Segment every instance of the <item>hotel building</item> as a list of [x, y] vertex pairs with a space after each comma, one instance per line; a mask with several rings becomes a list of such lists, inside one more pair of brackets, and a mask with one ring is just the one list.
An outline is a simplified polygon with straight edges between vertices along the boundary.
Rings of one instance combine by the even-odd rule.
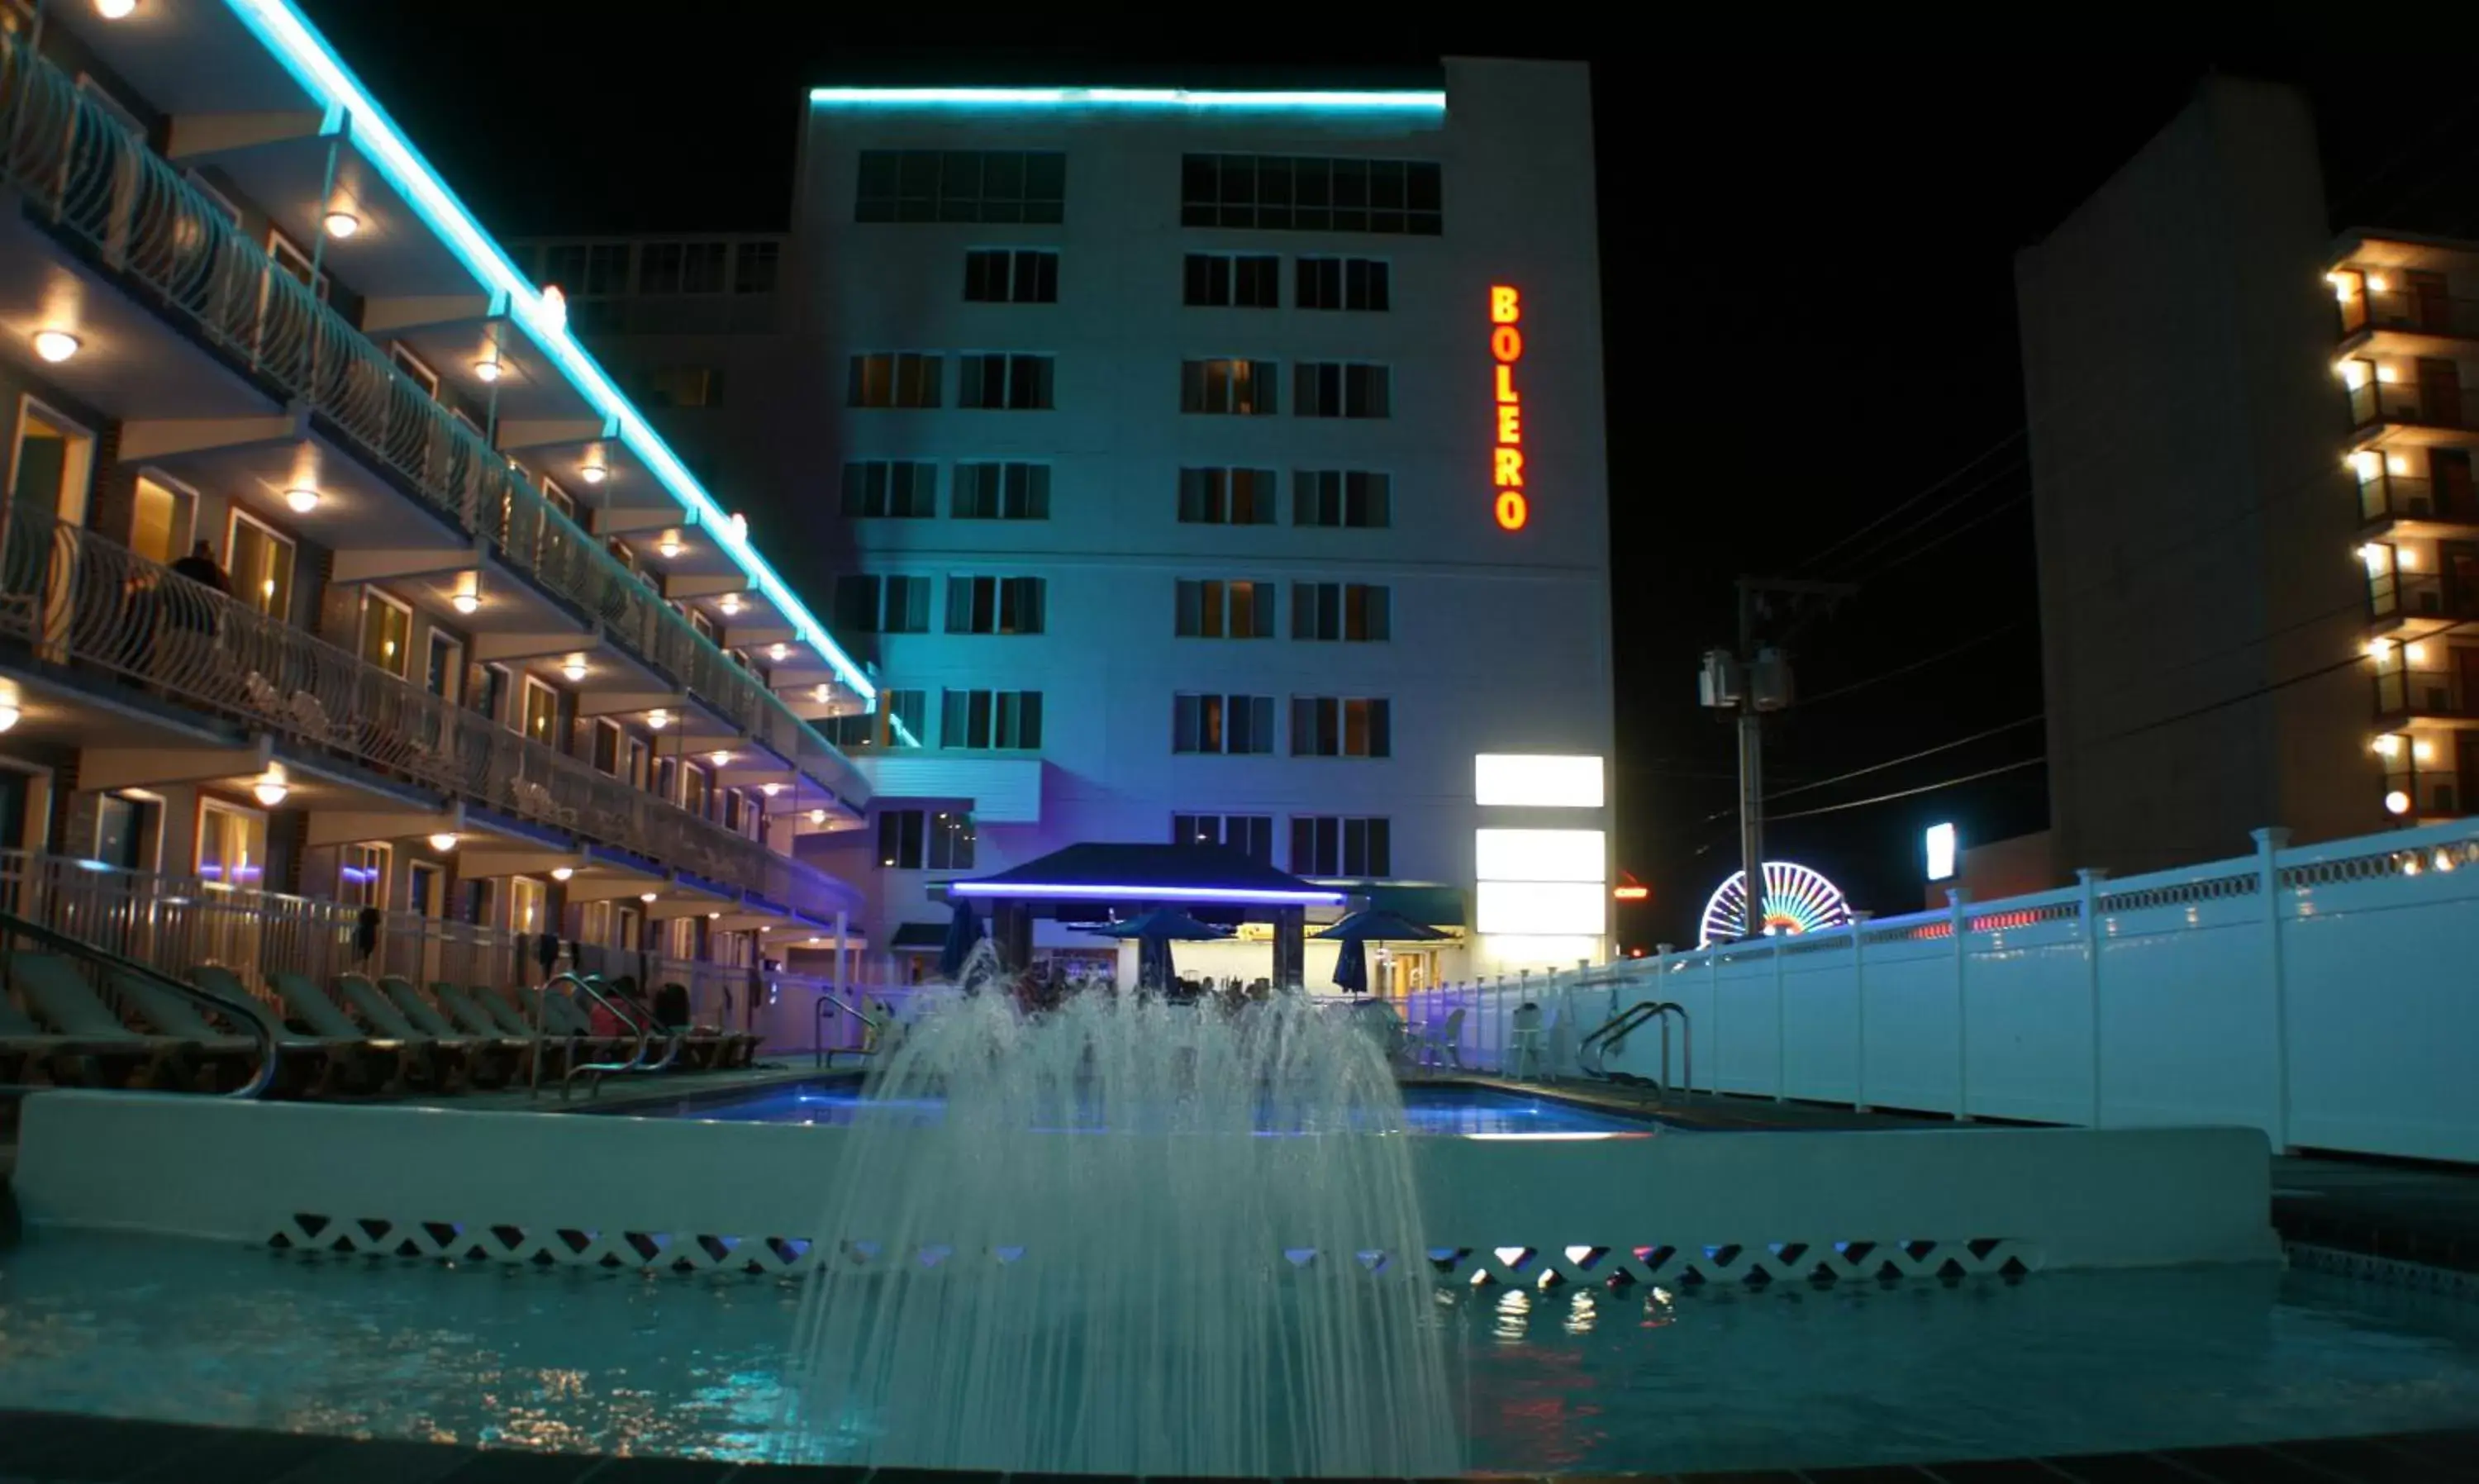
[[828, 934], [863, 898], [800, 839], [862, 825], [872, 783], [821, 729], [877, 703], [876, 685], [570, 333], [561, 297], [522, 273], [287, 0], [62, 0], [42, 10], [1, 0], [0, 410], [10, 422], [0, 603], [0, 877], [9, 908], [177, 971], [208, 959], [257, 969], [508, 979], [544, 934], [580, 944], [586, 964], [691, 980], [710, 1019], [782, 940]]
[[[861, 887], [873, 946], [933, 953], [948, 915], [943, 887], [1082, 842], [1212, 841], [1445, 929], [1445, 946], [1400, 955], [1389, 984], [1567, 963], [1605, 946], [1612, 711], [1600, 326], [1589, 90], [1581, 64], [1447, 59], [1428, 89], [1354, 92], [820, 88], [810, 97], [788, 233], [779, 237], [551, 240], [528, 244], [539, 276], [568, 288], [581, 332], [742, 506], [882, 688], [877, 710], [829, 724], [869, 784], [869, 830], [804, 836], [800, 858]], [[1265, 959], [1236, 946], [1181, 950], [1183, 970], [1258, 977]], [[1098, 941], [1046, 921], [1035, 950], [1068, 956]], [[1586, 761], [1482, 763], [1499, 754]], [[1311, 944], [1311, 983], [1333, 964]]]

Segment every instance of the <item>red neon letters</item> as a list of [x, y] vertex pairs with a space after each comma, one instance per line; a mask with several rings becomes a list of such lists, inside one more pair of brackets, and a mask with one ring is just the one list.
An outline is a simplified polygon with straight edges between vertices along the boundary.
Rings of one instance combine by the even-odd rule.
[[1490, 289], [1491, 353], [1495, 362], [1495, 433], [1493, 463], [1494, 511], [1497, 525], [1506, 531], [1521, 530], [1529, 520], [1522, 447], [1521, 399], [1514, 382], [1514, 371], [1523, 353], [1520, 294], [1515, 288], [1501, 285]]

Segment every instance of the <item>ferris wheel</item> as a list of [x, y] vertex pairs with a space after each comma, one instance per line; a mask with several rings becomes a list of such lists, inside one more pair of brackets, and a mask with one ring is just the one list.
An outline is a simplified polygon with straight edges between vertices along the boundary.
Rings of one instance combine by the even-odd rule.
[[[1765, 880], [1760, 921], [1764, 935], [1796, 934], [1841, 926], [1851, 921], [1849, 907], [1841, 891], [1822, 874], [1793, 862], [1766, 861], [1763, 867]], [[1700, 947], [1743, 937], [1746, 907], [1745, 872], [1733, 872], [1710, 897], [1700, 920]]]

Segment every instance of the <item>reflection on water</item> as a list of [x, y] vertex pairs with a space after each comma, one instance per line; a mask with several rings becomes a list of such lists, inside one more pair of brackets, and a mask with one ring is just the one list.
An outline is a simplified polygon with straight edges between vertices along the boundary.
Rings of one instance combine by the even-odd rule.
[[[2272, 1269], [2039, 1275], [2023, 1281], [1740, 1290], [1463, 1289], [1441, 1292], [1432, 1312], [1451, 1338], [1469, 1468], [1494, 1471], [1685, 1471], [2206, 1445], [2317, 1433], [2444, 1427], [2479, 1423], [2479, 1307]], [[0, 1257], [0, 1405], [542, 1448], [752, 1459], [764, 1453], [797, 1288], [768, 1280], [682, 1279], [271, 1254], [200, 1243], [38, 1237]], [[851, 1444], [877, 1431], [877, 1420], [858, 1415], [812, 1423]]]

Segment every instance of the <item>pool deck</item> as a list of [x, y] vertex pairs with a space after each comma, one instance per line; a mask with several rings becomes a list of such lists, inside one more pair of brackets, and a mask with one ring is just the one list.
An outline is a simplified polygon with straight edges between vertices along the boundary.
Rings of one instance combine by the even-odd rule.
[[[1070, 1484], [1070, 1476], [793, 1466], [485, 1450], [456, 1445], [332, 1439], [297, 1434], [121, 1420], [58, 1414], [0, 1412], [0, 1484]], [[2440, 1481], [2479, 1480], [2479, 1430], [2301, 1441], [2264, 1446], [1930, 1465], [1663, 1475], [1550, 1476], [1477, 1475], [1498, 1484], [2436, 1484]], [[1137, 1484], [1137, 1480], [1095, 1476], [1090, 1484]]]

